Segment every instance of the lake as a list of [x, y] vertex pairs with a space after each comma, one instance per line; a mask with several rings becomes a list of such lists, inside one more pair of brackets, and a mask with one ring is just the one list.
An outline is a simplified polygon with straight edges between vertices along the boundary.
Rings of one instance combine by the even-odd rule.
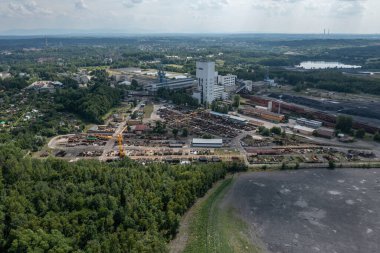
[[361, 68], [361, 66], [355, 65], [349, 65], [337, 62], [333, 62], [317, 61], [304, 61], [306, 62], [301, 62], [301, 64], [296, 66], [297, 68], [301, 68], [309, 70], [314, 69], [330, 69], [334, 68], [349, 69], [354, 69]]

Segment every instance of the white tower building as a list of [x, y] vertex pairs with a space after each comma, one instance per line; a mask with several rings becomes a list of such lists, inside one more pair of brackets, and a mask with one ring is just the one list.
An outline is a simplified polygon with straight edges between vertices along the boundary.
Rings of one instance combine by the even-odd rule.
[[206, 103], [211, 104], [214, 100], [215, 99], [214, 92], [214, 86], [216, 82], [215, 69], [215, 62], [197, 62], [196, 65], [196, 77], [198, 82], [198, 86], [201, 92], [202, 97], [201, 99], [201, 103]]

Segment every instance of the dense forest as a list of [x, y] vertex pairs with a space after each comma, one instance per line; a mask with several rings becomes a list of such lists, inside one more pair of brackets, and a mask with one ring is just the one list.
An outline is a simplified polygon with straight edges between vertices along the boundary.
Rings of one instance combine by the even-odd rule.
[[95, 161], [84, 161], [73, 163], [55, 159], [41, 160], [22, 158], [23, 154], [13, 145], [0, 146], [0, 199], [0, 252], [162, 252], [166, 252], [166, 242], [175, 235], [179, 225], [180, 216], [218, 180], [224, 177], [226, 173], [241, 170], [243, 166], [232, 164], [177, 166], [158, 164], [143, 166], [128, 160], [108, 164]]
[[189, 95], [184, 91], [184, 92], [179, 91], [175, 91], [163, 88], [159, 88], [157, 92], [157, 96], [162, 99], [169, 100], [171, 100], [174, 104], [179, 105], [183, 105], [195, 107], [199, 105], [198, 101]]
[[5, 79], [0, 79], [0, 90], [2, 89], [6, 90], [21, 89], [22, 89], [28, 86], [28, 84], [27, 79], [23, 78], [7, 78]]
[[102, 117], [112, 108], [120, 103], [123, 96], [123, 91], [117, 88], [113, 88], [109, 86], [109, 82], [106, 71], [94, 71], [95, 78], [94, 81], [94, 85], [87, 89], [80, 89], [76, 87], [71, 87], [69, 86], [63, 89], [58, 90], [56, 96], [56, 103], [61, 106], [61, 110], [67, 111], [73, 113], [80, 115], [84, 119], [90, 122], [97, 123], [102, 123], [103, 121]]

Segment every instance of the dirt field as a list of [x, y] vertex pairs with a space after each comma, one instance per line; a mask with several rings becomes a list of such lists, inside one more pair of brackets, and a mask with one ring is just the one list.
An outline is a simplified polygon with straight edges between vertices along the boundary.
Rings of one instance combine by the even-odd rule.
[[258, 236], [264, 243], [269, 251], [273, 252], [306, 253], [304, 252], [370, 253], [380, 252], [380, 170], [362, 170], [346, 169], [344, 170], [304, 170], [288, 172], [256, 173], [242, 174], [236, 181], [224, 199], [224, 204], [231, 207], [249, 224], [252, 237]]

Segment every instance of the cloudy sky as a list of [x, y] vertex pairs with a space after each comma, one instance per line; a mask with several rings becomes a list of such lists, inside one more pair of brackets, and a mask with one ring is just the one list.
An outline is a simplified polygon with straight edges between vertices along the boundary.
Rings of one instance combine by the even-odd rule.
[[324, 28], [330, 29], [332, 33], [380, 33], [380, 19], [379, 15], [380, 5], [380, 0], [0, 0], [0, 33], [13, 30], [88, 31], [115, 31], [129, 33], [147, 33], [151, 32], [164, 33], [205, 33], [210, 32], [219, 33], [259, 32], [278, 33], [322, 33]]

